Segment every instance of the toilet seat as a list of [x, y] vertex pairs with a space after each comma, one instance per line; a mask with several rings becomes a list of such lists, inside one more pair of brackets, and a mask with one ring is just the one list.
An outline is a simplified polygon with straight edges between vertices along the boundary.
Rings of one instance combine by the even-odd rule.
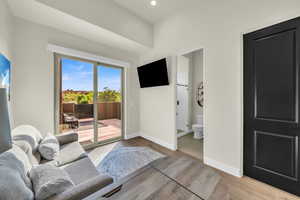
[[203, 126], [199, 124], [196, 124], [192, 125], [193, 130], [195, 128], [203, 128]]

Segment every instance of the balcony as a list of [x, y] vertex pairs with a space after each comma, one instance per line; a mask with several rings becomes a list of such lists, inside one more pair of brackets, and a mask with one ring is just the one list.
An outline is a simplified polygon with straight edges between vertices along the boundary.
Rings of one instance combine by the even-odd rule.
[[122, 136], [122, 125], [121, 116], [122, 111], [120, 102], [102, 102], [97, 104], [97, 113], [98, 117], [97, 121], [98, 131], [98, 136], [97, 141], [94, 141], [94, 104], [85, 104], [65, 103], [61, 104], [60, 127], [60, 133], [63, 134], [71, 132], [77, 132], [79, 136], [79, 140], [81, 144], [85, 145], [92, 144], [95, 142], [101, 142], [120, 137]]

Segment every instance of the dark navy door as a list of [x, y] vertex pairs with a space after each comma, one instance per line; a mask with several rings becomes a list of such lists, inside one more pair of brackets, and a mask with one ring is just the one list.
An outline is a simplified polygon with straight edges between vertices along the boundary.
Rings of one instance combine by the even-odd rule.
[[299, 101], [300, 86], [299, 77], [300, 37], [300, 18], [291, 20], [244, 35], [244, 171], [245, 175], [259, 180], [300, 196], [299, 165], [299, 138], [300, 134], [299, 115]]

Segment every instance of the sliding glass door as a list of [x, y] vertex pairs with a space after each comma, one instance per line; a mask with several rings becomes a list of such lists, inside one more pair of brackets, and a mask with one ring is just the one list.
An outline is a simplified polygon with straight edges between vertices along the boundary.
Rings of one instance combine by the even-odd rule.
[[99, 65], [97, 68], [97, 83], [98, 87], [97, 91], [98, 97], [97, 95], [98, 123], [98, 136], [96, 139], [97, 142], [103, 142], [101, 141], [111, 140], [111, 138], [121, 138], [122, 134], [122, 73], [122, 69], [118, 68]]
[[94, 78], [93, 74], [94, 68], [94, 64], [78, 60], [71, 59], [62, 57], [61, 60], [61, 89], [60, 94], [61, 98], [60, 107], [60, 124], [59, 129], [61, 134], [72, 132], [76, 132], [79, 133], [79, 141], [84, 144], [94, 142], [94, 119], [95, 121], [94, 112]]
[[121, 139], [123, 134], [123, 111], [123, 69], [118, 67], [103, 65], [96, 62], [70, 57], [60, 55], [56, 55], [56, 118], [56, 129], [58, 134], [66, 134], [72, 132], [78, 133], [80, 143], [85, 146], [93, 146], [100, 143], [105, 143], [115, 141]]

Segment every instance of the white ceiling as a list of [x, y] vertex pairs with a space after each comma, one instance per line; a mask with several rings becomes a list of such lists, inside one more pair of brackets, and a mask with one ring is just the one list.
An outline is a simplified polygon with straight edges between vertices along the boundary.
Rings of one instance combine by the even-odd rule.
[[191, 7], [199, 3], [199, 0], [157, 0], [157, 6], [154, 7], [150, 5], [150, 0], [114, 0], [116, 3], [125, 8], [136, 14], [138, 16], [144, 19], [153, 24], [170, 16], [174, 15], [178, 12]]

